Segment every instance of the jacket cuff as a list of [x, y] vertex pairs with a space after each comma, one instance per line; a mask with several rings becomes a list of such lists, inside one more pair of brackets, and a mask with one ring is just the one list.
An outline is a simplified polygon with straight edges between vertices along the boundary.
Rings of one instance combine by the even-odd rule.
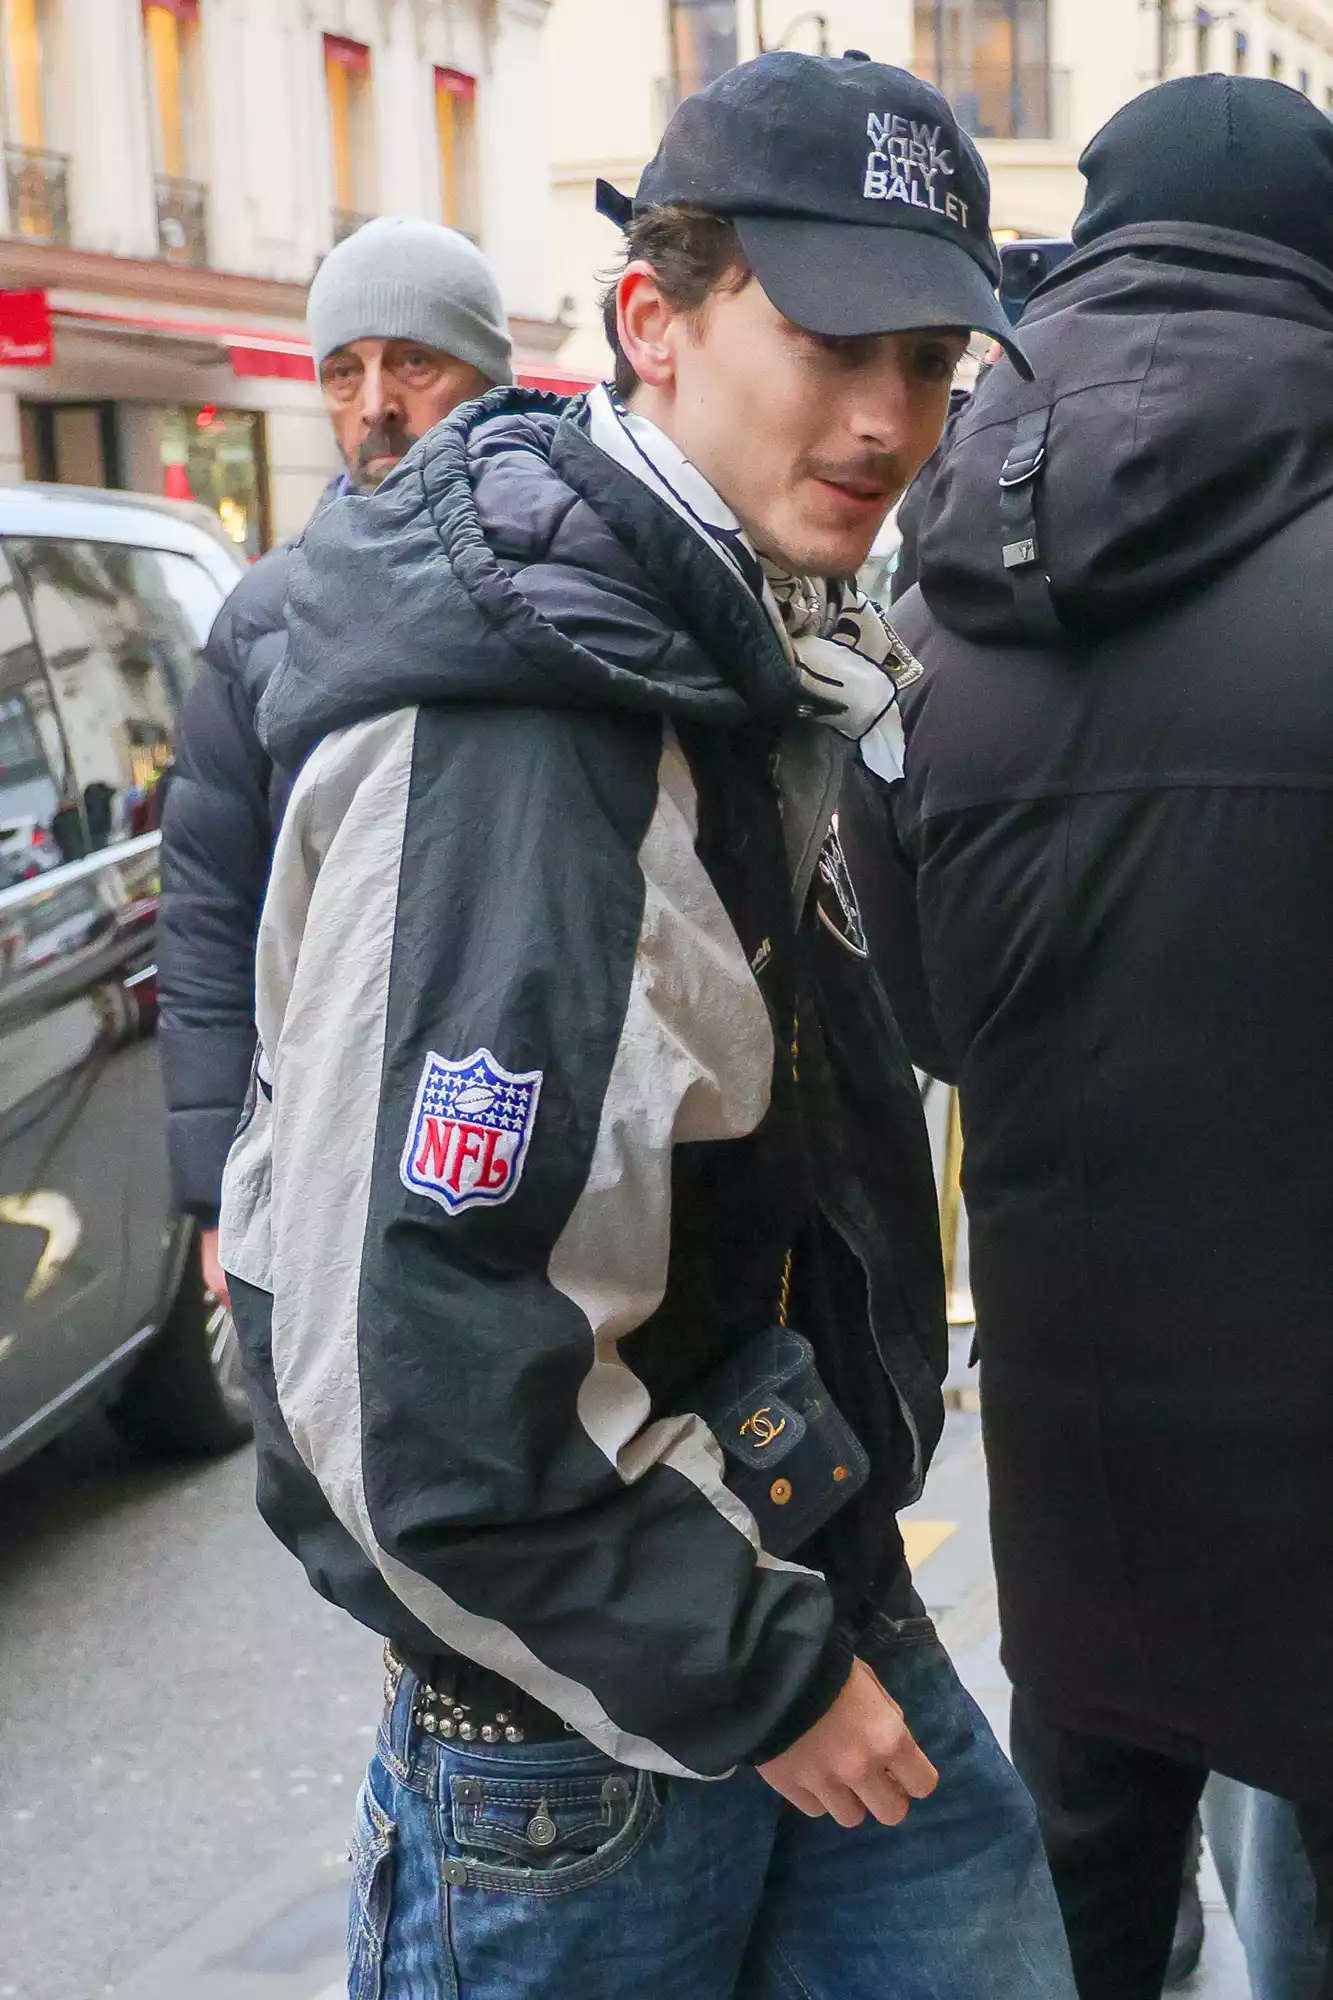
[[178, 1211], [198, 1217], [216, 1219], [220, 1209], [223, 1172], [241, 1113], [240, 1103], [232, 1106], [190, 1110], [174, 1109], [168, 1115], [168, 1147], [174, 1201]]
[[855, 1649], [854, 1635], [849, 1628], [836, 1627], [829, 1635], [814, 1671], [798, 1699], [786, 1712], [767, 1738], [750, 1753], [749, 1763], [758, 1766], [785, 1752], [826, 1714], [846, 1685], [851, 1674]]

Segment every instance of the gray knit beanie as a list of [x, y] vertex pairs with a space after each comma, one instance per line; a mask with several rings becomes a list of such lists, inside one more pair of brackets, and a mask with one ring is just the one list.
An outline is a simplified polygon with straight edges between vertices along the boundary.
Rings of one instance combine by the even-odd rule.
[[512, 349], [497, 281], [488, 260], [465, 235], [439, 224], [396, 217], [379, 217], [367, 223], [337, 245], [324, 258], [311, 285], [307, 302], [307, 324], [317, 366], [335, 349], [362, 338], [415, 339], [473, 365], [493, 384], [513, 382]]

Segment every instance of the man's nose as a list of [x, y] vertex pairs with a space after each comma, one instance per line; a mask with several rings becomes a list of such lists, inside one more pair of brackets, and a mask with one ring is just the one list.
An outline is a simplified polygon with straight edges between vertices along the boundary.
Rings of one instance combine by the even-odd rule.
[[851, 413], [851, 427], [863, 449], [872, 451], [892, 465], [898, 484], [907, 485], [938, 442], [942, 416], [939, 391], [920, 382], [900, 365], [894, 365], [867, 382]]
[[866, 383], [851, 412], [852, 428], [862, 443], [880, 453], [892, 455], [902, 451], [910, 439], [915, 412], [905, 377], [900, 367], [889, 367], [877, 371]]
[[363, 431], [368, 432], [391, 417], [403, 415], [397, 382], [377, 359], [366, 364], [362, 391], [360, 415]]

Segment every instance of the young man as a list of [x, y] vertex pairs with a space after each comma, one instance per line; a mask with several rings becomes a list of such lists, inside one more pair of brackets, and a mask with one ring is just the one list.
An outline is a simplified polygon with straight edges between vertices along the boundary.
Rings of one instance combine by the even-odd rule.
[[1005, 1662], [1016, 1685], [1013, 1752], [1039, 1804], [1083, 2000], [1158, 2000], [1176, 1913], [1186, 1841], [1210, 1769], [1296, 1801], [1327, 1925], [1333, 1918], [1333, 1101], [1333, 819], [1333, 630], [1324, 573], [1333, 520], [1333, 125], [1298, 93], [1266, 80], [1205, 75], [1171, 82], [1127, 105], [1089, 145], [1076, 253], [1037, 294], [1022, 322], [1036, 381], [999, 361], [955, 425], [916, 497], [918, 587], [894, 611], [926, 671], [909, 699], [906, 778], [895, 799], [903, 865], [865, 912], [917, 1059], [960, 1085]]
[[593, 2000], [939, 1993], [988, 2000], [1071, 2000], [1069, 1965], [1029, 1803], [913, 1596], [894, 1511], [919, 1490], [940, 1425], [945, 1339], [934, 1190], [915, 1081], [866, 953], [833, 817], [853, 764], [896, 770], [895, 643], [850, 582], [889, 506], [935, 442], [970, 326], [1001, 333], [983, 167], [937, 93], [896, 69], [781, 53], [741, 67], [679, 109], [632, 205], [602, 191], [627, 226], [629, 258], [613, 302], [618, 387], [574, 404], [504, 393], [428, 438], [373, 499], [331, 507], [293, 560], [290, 655], [265, 696], [263, 727], [278, 758], [303, 767], [286, 816], [260, 938], [257, 1090], [227, 1168], [223, 1250], [260, 1420], [262, 1509], [323, 1591], [387, 1636], [386, 1714], [353, 1842], [352, 1991], [492, 2000], [568, 1991]]
[[[164, 897], [159, 932], [160, 1039], [168, 1105], [170, 1157], [178, 1206], [200, 1220], [204, 1282], [225, 1297], [225, 1282], [216, 1253], [222, 1167], [240, 1115], [254, 1054], [254, 943], [273, 839], [288, 785], [254, 733], [254, 708], [286, 644], [284, 615], [291, 547], [283, 544], [253, 566], [220, 611], [206, 649], [205, 666], [189, 696], [164, 824]], [[322, 262], [308, 296], [307, 321], [328, 414], [347, 470], [329, 484], [319, 506], [349, 489], [369, 493], [416, 441], [460, 403], [512, 378], [510, 343], [495, 275], [480, 251], [458, 232], [427, 222], [379, 217], [336, 246]]]

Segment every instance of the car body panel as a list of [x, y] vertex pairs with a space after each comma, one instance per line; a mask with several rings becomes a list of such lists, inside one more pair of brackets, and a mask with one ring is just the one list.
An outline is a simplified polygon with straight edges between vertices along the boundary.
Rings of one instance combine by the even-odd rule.
[[0, 846], [0, 1469], [18, 1461], [125, 1371], [172, 1298], [187, 1233], [171, 1206], [155, 1028], [154, 937], [159, 886], [160, 818], [180, 705], [211, 618], [243, 568], [226, 543], [199, 523], [202, 511], [67, 489], [0, 488], [0, 822], [8, 831]]

